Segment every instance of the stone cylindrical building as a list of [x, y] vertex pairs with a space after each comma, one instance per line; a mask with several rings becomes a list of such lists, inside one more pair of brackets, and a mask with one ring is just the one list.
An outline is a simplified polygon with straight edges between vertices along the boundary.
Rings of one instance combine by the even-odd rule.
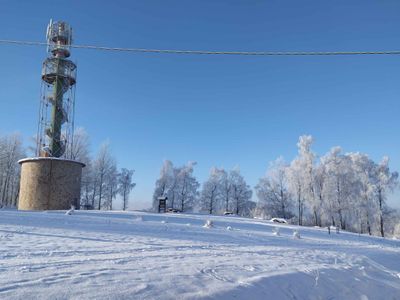
[[81, 181], [82, 168], [86, 165], [76, 161], [50, 157], [38, 157], [36, 158], [28, 158], [20, 160], [21, 168], [21, 172], [20, 189], [18, 207], [19, 210], [61, 210], [70, 209], [72, 204], [79, 209]]

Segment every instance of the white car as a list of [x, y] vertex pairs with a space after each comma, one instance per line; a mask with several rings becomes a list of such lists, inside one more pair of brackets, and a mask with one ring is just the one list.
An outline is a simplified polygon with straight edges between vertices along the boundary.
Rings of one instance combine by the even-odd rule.
[[281, 218], [272, 218], [270, 221], [275, 223], [288, 224], [288, 223], [285, 219]]
[[229, 215], [227, 216], [231, 215], [235, 215], [233, 212], [229, 211], [225, 211], [224, 214], [225, 216]]

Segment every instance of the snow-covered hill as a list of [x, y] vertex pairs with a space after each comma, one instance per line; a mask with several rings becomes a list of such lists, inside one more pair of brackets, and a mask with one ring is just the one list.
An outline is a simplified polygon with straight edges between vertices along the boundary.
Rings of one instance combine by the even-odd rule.
[[[211, 299], [400, 299], [400, 241], [364, 236], [342, 232], [329, 235], [326, 229], [296, 227], [289, 225], [277, 225], [266, 221], [232, 217], [223, 217], [186, 214], [154, 214], [139, 212], [116, 212], [76, 211], [70, 215], [60, 212], [24, 212], [0, 209], [0, 299]], [[214, 227], [208, 228], [203, 226], [207, 219], [212, 220]], [[297, 228], [300, 234], [300, 239], [292, 237]]]

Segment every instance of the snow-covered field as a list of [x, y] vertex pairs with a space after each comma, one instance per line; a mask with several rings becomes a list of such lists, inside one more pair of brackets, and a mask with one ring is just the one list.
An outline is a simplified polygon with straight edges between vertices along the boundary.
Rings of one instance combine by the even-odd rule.
[[[223, 217], [186, 214], [154, 214], [139, 212], [115, 212], [77, 211], [70, 216], [62, 212], [24, 212], [9, 210], [0, 210], [0, 299], [400, 299], [400, 241], [363, 236], [343, 232], [329, 235], [326, 229], [310, 228], [299, 228], [300, 240], [293, 237], [295, 226], [274, 224], [266, 221], [232, 217]], [[211, 219], [215, 227], [209, 228], [202, 227], [207, 219]], [[278, 234], [274, 234], [276, 226], [280, 229]]]

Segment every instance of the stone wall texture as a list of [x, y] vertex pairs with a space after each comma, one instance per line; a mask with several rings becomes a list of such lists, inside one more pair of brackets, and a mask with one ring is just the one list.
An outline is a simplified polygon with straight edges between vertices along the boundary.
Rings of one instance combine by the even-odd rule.
[[32, 158], [24, 159], [19, 162], [21, 165], [21, 172], [20, 189], [18, 207], [19, 210], [61, 210], [70, 209], [72, 204], [79, 209], [80, 192], [81, 188], [81, 175], [84, 164], [75, 161], [49, 158]]

